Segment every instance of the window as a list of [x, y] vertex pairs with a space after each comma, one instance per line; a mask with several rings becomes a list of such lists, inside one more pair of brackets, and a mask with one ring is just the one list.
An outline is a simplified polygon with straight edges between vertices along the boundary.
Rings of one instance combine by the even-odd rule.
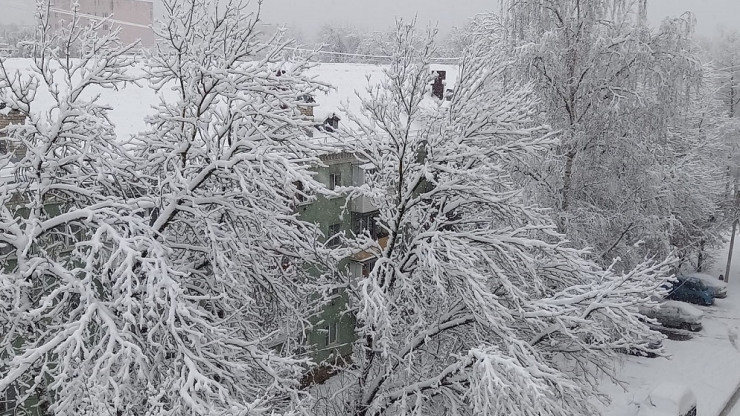
[[340, 187], [341, 185], [341, 173], [337, 172], [335, 173], [331, 173], [329, 176], [329, 189], [333, 191], [336, 187]]
[[295, 181], [294, 184], [296, 188], [295, 196], [295, 200], [296, 200], [298, 204], [303, 204], [307, 202], [308, 200], [308, 196], [306, 193], [305, 187], [304, 183], [300, 181]]
[[340, 245], [341, 241], [341, 224], [333, 224], [329, 226], [327, 245], [330, 247], [336, 247]]
[[370, 273], [373, 269], [375, 265], [376, 261], [377, 260], [370, 260], [372, 261], [367, 261], [362, 264], [362, 277], [368, 277]]
[[15, 401], [17, 393], [14, 386], [12, 385], [6, 389], [5, 393], [0, 395], [0, 415], [10, 415], [15, 414], [16, 405]]
[[374, 240], [377, 240], [388, 235], [382, 227], [378, 226], [376, 221], [378, 214], [377, 212], [363, 214], [352, 212], [352, 230], [355, 234], [359, 235], [367, 231]]
[[337, 341], [338, 326], [336, 322], [332, 322], [323, 329], [326, 331], [325, 336], [325, 345], [329, 346], [328, 345], [336, 343]]

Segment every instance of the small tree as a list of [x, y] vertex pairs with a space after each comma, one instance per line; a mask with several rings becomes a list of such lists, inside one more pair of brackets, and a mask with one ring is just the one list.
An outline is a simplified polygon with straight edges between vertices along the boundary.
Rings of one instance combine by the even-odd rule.
[[325, 59], [321, 59], [326, 62], [355, 62], [360, 61], [359, 57], [351, 55], [359, 53], [360, 47], [367, 36], [365, 31], [349, 25], [325, 24], [320, 29], [317, 36], [318, 40], [318, 46], [322, 51], [327, 52]]
[[[157, 30], [162, 42], [144, 67], [131, 67], [131, 46], [119, 46], [115, 34], [102, 33], [102, 21], [83, 28], [77, 15], [61, 33], [48, 30], [48, 3], [44, 8], [32, 76], [14, 74], [6, 67], [0, 80], [1, 97], [29, 116], [29, 124], [11, 129], [11, 141], [26, 145], [27, 155], [16, 163], [3, 159], [3, 169], [12, 168], [19, 181], [0, 187], [0, 240], [7, 265], [0, 276], [0, 329], [0, 394], [13, 384], [25, 392], [48, 391], [50, 411], [57, 415], [146, 414], [152, 415], [195, 414], [249, 415], [288, 413], [300, 406], [305, 394], [297, 386], [309, 359], [296, 354], [306, 319], [321, 305], [321, 270], [309, 277], [306, 263], [321, 257], [314, 246], [315, 228], [298, 220], [294, 210], [295, 200], [319, 188], [309, 169], [319, 160], [303, 129], [306, 125], [296, 108], [299, 97], [321, 87], [300, 74], [305, 65], [280, 61], [286, 42], [278, 38], [265, 42], [255, 37], [259, 11], [252, 15], [239, 0], [213, 9], [206, 0], [166, 0], [166, 20]], [[98, 94], [121, 86], [143, 71], [162, 100], [149, 120], [150, 130], [131, 138], [117, 137]], [[45, 87], [53, 100], [50, 111], [33, 111], [34, 99]]]
[[369, 90], [361, 115], [351, 115], [358, 126], [352, 146], [359, 157], [372, 166], [367, 183], [352, 193], [370, 197], [379, 209], [378, 223], [389, 235], [384, 245], [361, 235], [356, 248], [374, 253], [378, 258], [370, 274], [352, 283], [348, 291], [357, 319], [354, 366], [341, 374], [336, 384], [319, 403], [332, 403], [337, 414], [567, 415], [596, 413], [592, 401], [600, 371], [611, 372], [615, 350], [653, 351], [656, 347], [647, 341], [652, 332], [638, 320], [637, 305], [657, 294], [668, 265], [647, 262], [624, 274], [602, 269], [581, 257], [586, 253], [569, 247], [545, 212], [526, 204], [507, 172], [534, 154], [547, 151], [556, 143], [555, 134], [536, 123], [532, 92], [527, 86], [504, 82], [503, 76], [511, 65], [495, 47], [503, 45], [496, 33], [481, 37], [464, 53], [452, 102], [441, 105], [428, 97], [434, 51], [431, 37], [420, 43], [413, 26], [399, 23], [394, 40], [393, 58], [384, 81]]

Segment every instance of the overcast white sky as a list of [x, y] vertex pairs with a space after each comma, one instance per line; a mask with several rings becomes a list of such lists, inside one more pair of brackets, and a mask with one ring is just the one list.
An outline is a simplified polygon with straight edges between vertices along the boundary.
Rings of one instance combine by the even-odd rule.
[[[395, 17], [410, 18], [417, 14], [419, 23], [426, 24], [430, 22], [437, 25], [443, 32], [454, 26], [459, 26], [465, 23], [466, 19], [478, 13], [498, 9], [499, 0], [303, 0], [265, 0], [263, 18], [265, 22], [286, 24], [301, 29], [307, 41], [311, 39], [318, 28], [326, 22], [339, 23], [344, 22], [369, 29], [386, 29], [393, 24]], [[668, 15], [679, 15], [688, 10], [695, 13], [698, 23], [698, 32], [703, 35], [711, 35], [718, 26], [740, 30], [740, 0], [648, 0], [649, 6], [650, 20], [656, 24]], [[32, 24], [34, 0], [0, 0], [0, 24]]]
[[[325, 22], [346, 22], [358, 26], [373, 29], [384, 29], [392, 25], [396, 16], [410, 18], [417, 14], [419, 22], [423, 24], [430, 22], [437, 25], [443, 32], [454, 26], [460, 26], [470, 17], [480, 12], [497, 11], [500, 4], [498, 0], [313, 0], [309, 1], [295, 0], [265, 0], [264, 9], [264, 21], [276, 21], [300, 28], [308, 37]], [[657, 25], [664, 17], [680, 15], [689, 9], [696, 15], [698, 24], [697, 31], [703, 35], [711, 35], [719, 25], [740, 30], [740, 0], [648, 0], [650, 21]]]

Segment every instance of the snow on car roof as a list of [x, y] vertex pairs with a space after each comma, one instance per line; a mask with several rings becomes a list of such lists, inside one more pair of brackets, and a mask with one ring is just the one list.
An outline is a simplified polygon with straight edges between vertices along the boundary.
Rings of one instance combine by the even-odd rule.
[[727, 288], [727, 284], [724, 282], [719, 280], [718, 277], [703, 273], [687, 273], [681, 277], [692, 277], [702, 281], [706, 284], [713, 287], [720, 288]]
[[672, 300], [666, 300], [664, 305], [676, 308], [678, 309], [680, 316], [693, 319], [694, 320], [698, 320], [702, 318], [704, 314], [702, 310], [694, 306], [684, 302]]
[[675, 415], [685, 415], [690, 409], [696, 405], [696, 397], [692, 391], [687, 386], [676, 383], [665, 382], [660, 384], [653, 389], [645, 400], [645, 405], [651, 405], [658, 409], [665, 409]]

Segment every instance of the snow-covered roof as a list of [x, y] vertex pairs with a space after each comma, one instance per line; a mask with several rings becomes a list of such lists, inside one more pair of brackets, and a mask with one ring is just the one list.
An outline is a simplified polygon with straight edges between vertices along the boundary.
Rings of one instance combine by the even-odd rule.
[[[359, 114], [361, 106], [361, 97], [367, 97], [367, 86], [376, 85], [385, 77], [384, 72], [388, 65], [383, 65], [352, 63], [322, 63], [308, 70], [307, 75], [315, 76], [317, 80], [335, 86], [327, 93], [317, 93], [314, 97], [318, 105], [314, 107], [314, 116], [317, 121], [323, 121], [333, 113], [337, 114], [341, 119], [344, 108], [355, 114]], [[431, 71], [442, 70], [446, 71], [445, 88], [452, 89], [456, 85], [459, 71], [457, 65], [443, 64], [432, 64]]]
[[[114, 125], [117, 136], [124, 138], [140, 133], [146, 129], [145, 118], [155, 112], [153, 108], [158, 102], [157, 94], [143, 81], [141, 86], [130, 83], [117, 90], [100, 88], [92, 88], [88, 90], [85, 96], [90, 97], [100, 93], [99, 103], [110, 106], [109, 118]], [[31, 106], [31, 111], [36, 114], [47, 111], [54, 105], [54, 99], [43, 84], [38, 89]], [[29, 59], [17, 58], [4, 60], [6, 67], [12, 71], [17, 70], [23, 73], [29, 73], [33, 65], [33, 61]], [[141, 68], [132, 68], [133, 74], [141, 74]]]
[[[344, 119], [344, 108], [358, 115], [361, 107], [361, 97], [367, 97], [367, 85], [375, 85], [384, 78], [383, 70], [388, 66], [356, 63], [321, 63], [307, 70], [307, 76], [313, 76], [319, 81], [334, 86], [328, 93], [315, 93], [314, 119], [320, 123], [332, 114]], [[174, 92], [164, 89], [158, 94], [144, 80], [138, 84], [129, 83], [117, 90], [98, 88], [91, 88], [87, 93], [88, 97], [99, 94], [99, 103], [110, 106], [109, 119], [113, 124], [118, 137], [127, 138], [147, 130], [146, 117], [155, 114], [154, 106], [158, 104], [161, 96], [173, 95], [174, 100]], [[39, 114], [50, 109], [54, 102], [49, 92], [42, 85], [37, 93], [32, 104], [32, 112]], [[446, 88], [453, 88], [457, 81], [458, 73], [456, 65], [435, 64], [431, 66], [431, 70], [446, 70]], [[29, 59], [6, 59], [5, 64], [9, 70], [17, 70], [28, 73], [32, 67], [33, 61]], [[335, 141], [333, 136], [314, 131], [314, 140], [329, 143]], [[144, 75], [140, 66], [131, 69], [133, 75]]]

